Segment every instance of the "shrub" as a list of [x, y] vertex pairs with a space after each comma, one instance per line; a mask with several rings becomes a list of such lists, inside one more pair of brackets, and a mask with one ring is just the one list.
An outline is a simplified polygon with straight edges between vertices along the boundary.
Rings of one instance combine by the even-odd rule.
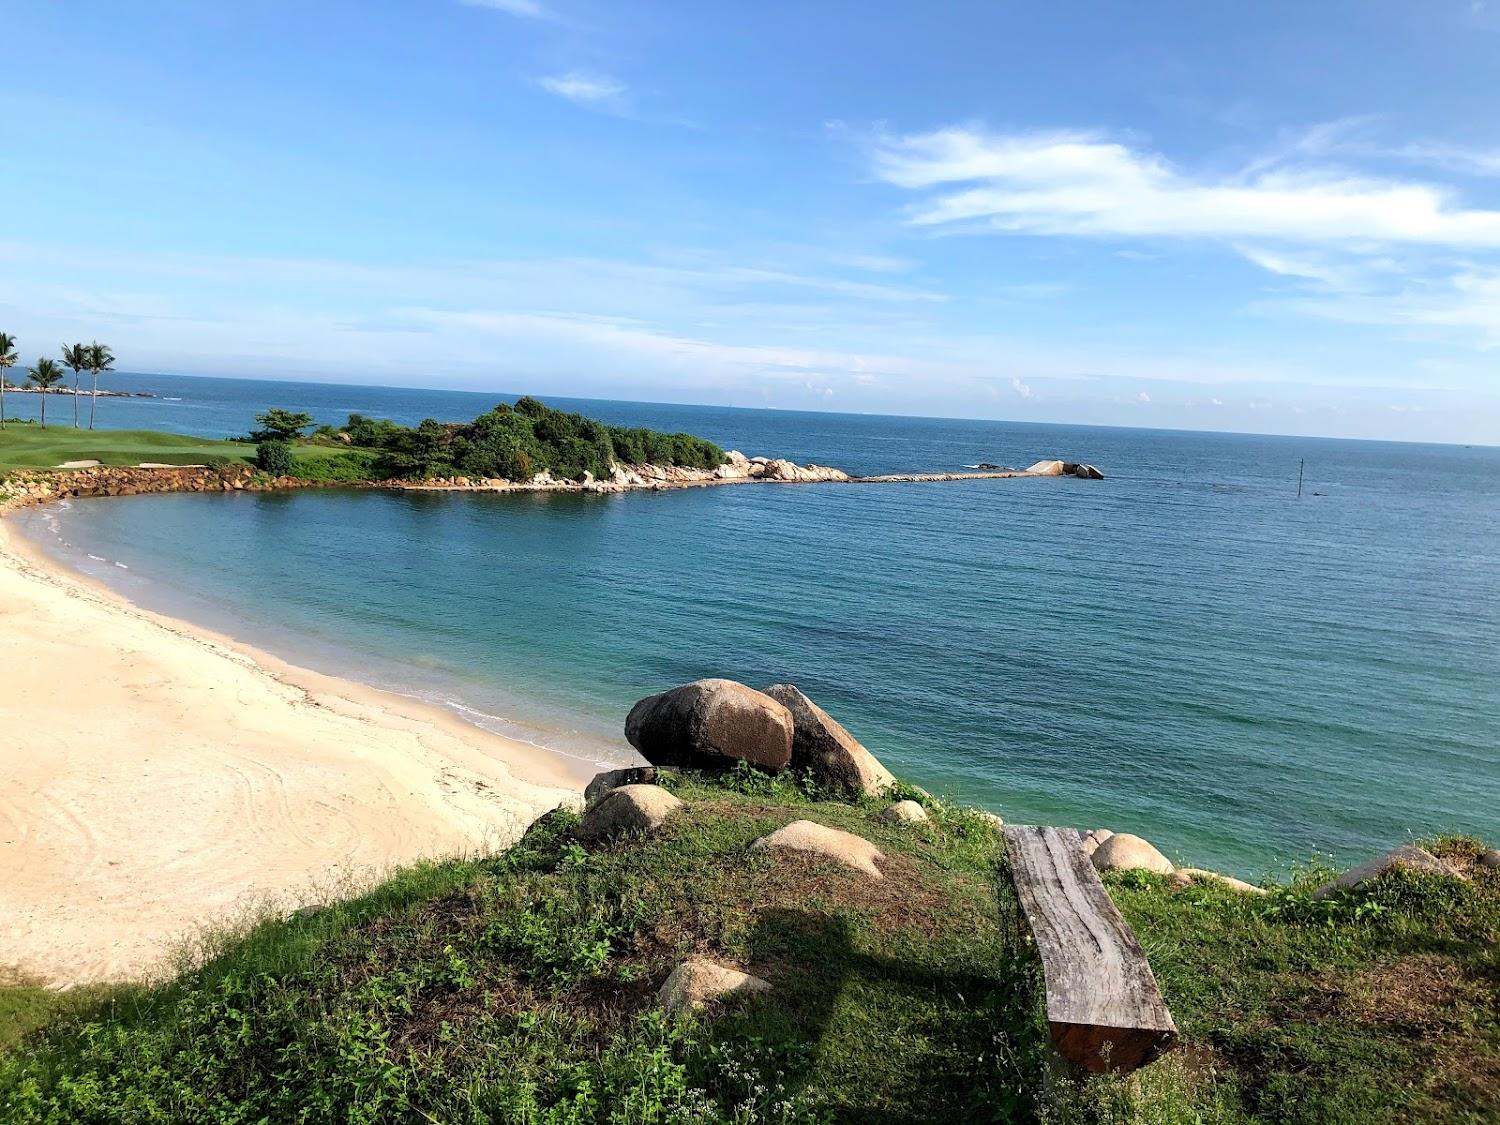
[[281, 441], [288, 442], [296, 439], [301, 436], [301, 432], [312, 425], [313, 419], [309, 414], [289, 411], [281, 408], [273, 408], [255, 416], [257, 422], [261, 423], [262, 429], [252, 432], [251, 438], [259, 442]]
[[351, 450], [323, 457], [311, 457], [295, 463], [291, 473], [300, 480], [339, 482], [367, 481], [373, 478], [375, 474], [373, 466], [377, 458], [368, 452]]
[[289, 442], [277, 440], [264, 440], [257, 445], [255, 463], [256, 467], [265, 474], [276, 477], [286, 476], [291, 472], [293, 458]]

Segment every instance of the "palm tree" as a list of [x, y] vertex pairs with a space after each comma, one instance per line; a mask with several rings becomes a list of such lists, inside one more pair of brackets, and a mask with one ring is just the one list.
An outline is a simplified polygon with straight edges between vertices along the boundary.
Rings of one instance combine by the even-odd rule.
[[103, 372], [112, 370], [115, 359], [108, 345], [102, 345], [95, 341], [87, 348], [88, 360], [87, 367], [93, 376], [93, 395], [91, 399], [90, 430], [94, 430], [94, 422], [97, 403], [99, 375]]
[[75, 428], [79, 428], [79, 409], [77, 400], [79, 391], [79, 378], [81, 371], [89, 367], [89, 348], [79, 342], [73, 345], [63, 345], [61, 349], [64, 366], [72, 369], [74, 374], [73, 392], [74, 396], [73, 402], [74, 424]]
[[47, 395], [64, 377], [63, 369], [54, 361], [48, 358], [40, 358], [32, 368], [28, 369], [29, 382], [40, 389], [40, 404], [41, 426], [45, 430], [45, 407]]
[[0, 333], [0, 429], [5, 425], [4, 404], [4, 391], [6, 384], [5, 374], [17, 362], [16, 345], [15, 338], [5, 333]]

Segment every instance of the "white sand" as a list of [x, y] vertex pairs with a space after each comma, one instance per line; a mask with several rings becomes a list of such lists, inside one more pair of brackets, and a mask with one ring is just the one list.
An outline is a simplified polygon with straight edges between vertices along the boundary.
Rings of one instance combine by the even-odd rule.
[[42, 559], [0, 520], [0, 974], [17, 973], [59, 985], [148, 977], [168, 969], [170, 956], [204, 927], [234, 923], [268, 902], [286, 908], [373, 880], [396, 864], [493, 848], [513, 840], [538, 814], [578, 795], [584, 770], [566, 759], [467, 725], [444, 711], [356, 684], [320, 676], [138, 608]]

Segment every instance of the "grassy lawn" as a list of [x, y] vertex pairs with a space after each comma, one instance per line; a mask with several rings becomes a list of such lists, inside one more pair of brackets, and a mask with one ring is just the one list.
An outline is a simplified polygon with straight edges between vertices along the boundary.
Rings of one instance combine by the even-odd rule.
[[[68, 426], [50, 425], [45, 431], [37, 424], [10, 422], [0, 433], [0, 472], [21, 468], [51, 468], [68, 461], [95, 459], [106, 465], [132, 466], [145, 462], [168, 464], [203, 464], [213, 457], [250, 463], [255, 458], [255, 447], [252, 443], [215, 440], [170, 433], [140, 430], [78, 430]], [[361, 474], [349, 471], [354, 465], [367, 465], [371, 455], [345, 446], [304, 442], [293, 445], [294, 473], [313, 479], [350, 479]]]
[[54, 424], [43, 430], [39, 425], [10, 422], [0, 433], [0, 472], [15, 468], [50, 468], [67, 461], [95, 459], [106, 465], [133, 465], [143, 462], [178, 464], [202, 464], [209, 456], [249, 461], [254, 455], [254, 445], [150, 431], [128, 430], [83, 430]]
[[[877, 821], [878, 804], [812, 803], [790, 781], [742, 778], [728, 784], [678, 779], [685, 806], [658, 836], [585, 849], [572, 839], [573, 814], [554, 813], [502, 857], [411, 868], [364, 897], [229, 938], [215, 960], [164, 988], [122, 990], [75, 1005], [0, 1054], [0, 1117], [7, 1121], [706, 1123], [1084, 1121], [1493, 1121], [1500, 1110], [1500, 1038], [1496, 1002], [1500, 874], [1475, 869], [1472, 883], [1405, 875], [1327, 906], [1313, 903], [1303, 884], [1259, 897], [1143, 876], [1111, 877], [1111, 890], [1141, 937], [1184, 1034], [1185, 1047], [1131, 1079], [1081, 1082], [1050, 1072], [1033, 955], [1020, 933], [998, 832], [975, 814], [937, 806], [928, 825], [890, 826]], [[775, 990], [691, 1021], [666, 1022], [654, 994], [671, 967], [692, 953], [738, 964], [770, 981]], [[816, 820], [872, 838], [889, 856], [880, 883], [815, 861], [748, 851], [756, 838], [798, 817]], [[1445, 847], [1462, 861], [1474, 848], [1459, 840]]]

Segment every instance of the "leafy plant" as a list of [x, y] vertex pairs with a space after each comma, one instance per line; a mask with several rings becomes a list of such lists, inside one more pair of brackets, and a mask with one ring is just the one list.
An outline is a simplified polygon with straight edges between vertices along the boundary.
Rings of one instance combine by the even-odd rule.
[[261, 472], [273, 477], [283, 477], [292, 473], [293, 457], [291, 447], [286, 441], [276, 440], [260, 441], [256, 448], [255, 465]]

